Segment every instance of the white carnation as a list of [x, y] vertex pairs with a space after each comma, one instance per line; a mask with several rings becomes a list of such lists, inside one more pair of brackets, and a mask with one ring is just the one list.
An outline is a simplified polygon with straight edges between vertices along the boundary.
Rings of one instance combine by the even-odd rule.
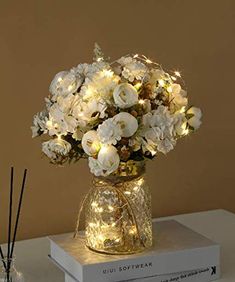
[[93, 158], [94, 157], [89, 157], [88, 159], [88, 163], [91, 173], [95, 175], [96, 176], [104, 176], [104, 173], [102, 168], [100, 164], [97, 159]]
[[66, 156], [69, 152], [71, 149], [71, 144], [68, 142], [62, 139], [52, 139], [48, 141], [42, 143], [42, 151], [53, 161], [54, 161], [60, 156]]
[[115, 104], [120, 108], [124, 108], [122, 109], [128, 108], [138, 103], [138, 94], [136, 89], [135, 88], [135, 87], [128, 83], [121, 83], [114, 89], [113, 96]]
[[145, 137], [146, 142], [144, 147], [144, 151], [148, 150], [149, 151], [150, 151], [152, 155], [155, 155], [157, 151], [161, 152], [165, 154], [167, 153], [175, 147], [176, 142], [168, 128], [156, 127], [147, 130], [144, 137]]
[[121, 140], [122, 134], [121, 124], [120, 126], [119, 122], [118, 124], [114, 118], [110, 118], [106, 120], [101, 124], [100, 124], [97, 131], [100, 141], [105, 144], [113, 144], [113, 145], [117, 144], [117, 141]]
[[77, 120], [73, 117], [71, 113], [72, 111], [74, 100], [74, 95], [71, 94], [65, 97], [58, 97], [58, 99], [56, 103], [52, 105], [50, 109], [49, 110], [49, 118], [47, 122], [46, 123], [46, 127], [48, 131], [49, 135], [67, 135], [67, 133], [73, 133], [76, 131], [77, 125]]
[[143, 127], [140, 134], [145, 140], [143, 146], [143, 152], [149, 151], [154, 156], [158, 150], [159, 151], [165, 154], [174, 148], [176, 143], [173, 132], [174, 126], [174, 119], [167, 108], [163, 106], [159, 106], [157, 110], [151, 112], [143, 116]]
[[167, 127], [173, 129], [173, 124], [174, 120], [167, 107], [160, 105], [157, 109], [144, 115], [143, 118], [143, 124], [146, 128], [149, 127]]
[[40, 134], [45, 133], [47, 132], [46, 125], [46, 123], [48, 119], [48, 113], [45, 109], [45, 111], [40, 112], [35, 115], [33, 121], [33, 126], [31, 126], [32, 134], [32, 138], [33, 138], [40, 135]]

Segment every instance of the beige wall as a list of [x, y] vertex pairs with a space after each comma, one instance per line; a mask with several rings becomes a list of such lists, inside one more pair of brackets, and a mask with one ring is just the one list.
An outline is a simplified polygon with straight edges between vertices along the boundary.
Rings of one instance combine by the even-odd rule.
[[152, 191], [154, 217], [219, 208], [224, 208], [235, 212], [235, 196], [234, 147], [235, 129], [234, 122], [235, 86], [234, 66], [235, 28], [235, 1], [223, 0], [196, 1], [190, 0], [173, 1], [145, 0], [114, 1], [46, 0], [17, 1], [0, 0], [0, 115], [1, 133], [0, 160], [0, 241], [5, 240], [4, 225], [6, 221], [9, 167], [13, 164], [17, 169], [17, 182], [26, 166], [29, 170], [28, 182], [19, 237], [20, 239], [73, 230], [76, 215], [81, 197], [87, 192], [91, 178], [85, 161], [63, 168], [57, 168], [49, 164], [41, 155], [39, 140], [32, 140], [30, 129], [33, 114], [40, 110], [44, 104], [43, 98], [47, 95], [50, 81], [56, 72], [69, 68], [81, 62], [90, 62], [93, 56], [92, 52], [94, 41], [99, 42], [106, 54], [114, 58], [130, 52], [144, 53], [150, 57], [162, 63], [166, 69], [178, 69], [182, 71], [192, 103], [201, 107], [204, 113], [203, 126], [197, 133], [179, 142], [175, 150], [148, 163], [148, 178]]

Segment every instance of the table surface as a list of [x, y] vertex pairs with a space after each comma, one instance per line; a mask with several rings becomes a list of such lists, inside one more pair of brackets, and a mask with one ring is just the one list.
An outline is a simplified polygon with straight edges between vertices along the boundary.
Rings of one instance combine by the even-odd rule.
[[[225, 210], [211, 210], [213, 211], [200, 212], [196, 213], [179, 215], [171, 217], [160, 218], [156, 220], [174, 219], [183, 224], [209, 238], [221, 245], [221, 261], [222, 277], [219, 282], [235, 282], [235, 214], [232, 213]], [[16, 262], [18, 269], [24, 273], [26, 282], [64, 282], [64, 274], [48, 259], [49, 249], [49, 243], [46, 237], [16, 242]]]

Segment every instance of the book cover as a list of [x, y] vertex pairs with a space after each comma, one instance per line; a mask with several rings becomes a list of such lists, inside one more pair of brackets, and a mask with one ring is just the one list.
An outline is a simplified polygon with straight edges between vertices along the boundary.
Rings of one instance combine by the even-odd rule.
[[80, 238], [76, 239], [72, 239], [72, 234], [59, 235], [50, 237], [51, 253], [51, 257], [78, 281], [83, 282], [87, 282], [94, 281], [98, 282], [113, 281], [124, 281], [132, 279], [183, 272], [210, 267], [213, 265], [220, 265], [220, 249], [219, 245], [179, 223], [173, 220], [153, 222], [154, 238], [154, 246], [149, 250], [141, 253], [130, 255], [106, 255], [93, 252], [85, 247], [84, 240]]

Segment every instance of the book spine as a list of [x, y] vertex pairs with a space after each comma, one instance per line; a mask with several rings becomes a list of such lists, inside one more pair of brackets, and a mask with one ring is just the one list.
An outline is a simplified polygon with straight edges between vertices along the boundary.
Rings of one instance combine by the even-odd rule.
[[[161, 275], [152, 277], [129, 280], [127, 281], [134, 282], [171, 282], [175, 281], [180, 282], [208, 282], [216, 280], [220, 278], [220, 267], [218, 266], [212, 266], [204, 268], [198, 270], [183, 272], [173, 274]], [[67, 273], [65, 275], [65, 282], [81, 282], [77, 280], [76, 280]], [[126, 281], [128, 280], [124, 280], [122, 281]]]

